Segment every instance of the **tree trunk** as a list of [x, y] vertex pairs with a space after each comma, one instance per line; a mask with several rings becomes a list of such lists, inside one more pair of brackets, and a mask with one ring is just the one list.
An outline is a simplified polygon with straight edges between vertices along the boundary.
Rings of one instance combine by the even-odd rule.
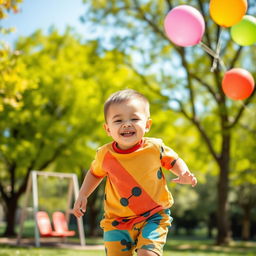
[[213, 238], [213, 229], [216, 225], [216, 214], [214, 213], [210, 213], [209, 217], [208, 215], [207, 226], [207, 231], [208, 237], [209, 239]]
[[15, 230], [15, 226], [17, 205], [19, 197], [18, 197], [15, 195], [14, 195], [11, 197], [7, 199], [9, 200], [5, 201], [6, 208], [6, 212], [5, 217], [6, 215], [6, 221], [7, 225], [4, 232], [3, 236], [9, 237], [13, 237], [16, 236]]
[[223, 135], [222, 152], [220, 159], [218, 163], [219, 163], [220, 172], [218, 184], [218, 203], [217, 222], [218, 232], [217, 237], [217, 241], [216, 241], [218, 245], [228, 244], [230, 241], [230, 225], [228, 213], [228, 203], [229, 181], [229, 173], [230, 151], [230, 135]]
[[243, 205], [243, 212], [242, 229], [242, 240], [247, 241], [249, 240], [250, 236], [250, 206], [249, 204], [247, 205]]

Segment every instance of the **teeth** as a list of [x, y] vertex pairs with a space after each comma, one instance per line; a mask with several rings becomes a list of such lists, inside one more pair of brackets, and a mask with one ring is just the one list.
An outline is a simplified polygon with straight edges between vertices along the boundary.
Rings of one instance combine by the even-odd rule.
[[125, 135], [129, 135], [135, 133], [131, 131], [132, 132], [123, 132], [120, 134]]

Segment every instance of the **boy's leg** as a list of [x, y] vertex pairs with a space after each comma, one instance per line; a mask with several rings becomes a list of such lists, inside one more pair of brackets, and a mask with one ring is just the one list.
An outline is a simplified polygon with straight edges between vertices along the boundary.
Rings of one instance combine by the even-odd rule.
[[106, 254], [106, 256], [132, 256], [135, 248], [135, 242], [132, 238], [130, 232], [127, 230], [104, 230], [104, 242]]
[[151, 251], [144, 249], [140, 249], [137, 251], [137, 255], [140, 256], [157, 256], [158, 254], [152, 251]]
[[167, 209], [159, 212], [153, 215], [145, 221], [143, 225], [140, 228], [140, 233], [139, 233], [137, 242], [136, 249], [138, 256], [162, 256], [163, 252], [163, 246], [165, 245], [168, 232], [169, 228], [171, 225], [172, 218], [170, 215], [170, 211], [171, 210]]

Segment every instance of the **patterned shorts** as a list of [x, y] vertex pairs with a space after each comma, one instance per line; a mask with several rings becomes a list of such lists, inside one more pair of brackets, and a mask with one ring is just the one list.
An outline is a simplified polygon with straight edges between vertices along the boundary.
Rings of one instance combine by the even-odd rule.
[[107, 256], [132, 256], [134, 251], [136, 251], [139, 249], [144, 249], [152, 251], [161, 256], [163, 252], [163, 247], [166, 242], [166, 238], [168, 233], [169, 228], [171, 225], [172, 218], [170, 215], [170, 209], [165, 209], [153, 215], [146, 220], [142, 222], [135, 224], [131, 230], [127, 230], [109, 229], [104, 228], [104, 241], [106, 253]]

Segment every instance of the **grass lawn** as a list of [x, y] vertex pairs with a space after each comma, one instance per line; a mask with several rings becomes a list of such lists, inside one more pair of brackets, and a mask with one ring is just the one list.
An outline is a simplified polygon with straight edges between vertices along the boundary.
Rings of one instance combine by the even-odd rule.
[[256, 242], [233, 242], [228, 246], [218, 246], [214, 245], [214, 241], [210, 240], [205, 240], [201, 239], [201, 240], [190, 238], [192, 239], [184, 239], [174, 239], [173, 240], [169, 239], [165, 247], [164, 256], [218, 256], [226, 256], [230, 255], [235, 256], [256, 256]]
[[[163, 256], [226, 256], [230, 255], [235, 256], [256, 256], [256, 242], [234, 242], [228, 246], [215, 246], [213, 242], [209, 240], [187, 239], [173, 239], [169, 238], [165, 248]], [[67, 256], [105, 256], [104, 250], [77, 250], [71, 249], [49, 248], [44, 247], [40, 248], [25, 248], [0, 244], [0, 256], [54, 256], [58, 255]], [[87, 243], [91, 244], [94, 242], [90, 239]]]
[[[167, 243], [164, 248], [164, 252], [163, 256], [230, 256], [228, 255], [237, 256], [256, 256], [256, 241], [246, 242], [236, 241], [232, 242], [229, 246], [215, 246], [213, 240], [208, 240], [203, 238], [204, 236], [200, 235], [188, 237], [176, 237], [171, 234], [169, 235]], [[42, 248], [28, 247], [23, 247], [7, 245], [0, 243], [0, 256], [59, 256], [57, 255], [66, 256], [105, 256], [104, 250], [84, 250], [78, 249], [76, 250], [72, 248], [63, 249], [54, 247], [46, 247], [42, 244]], [[25, 231], [26, 231], [23, 237], [33, 237], [33, 222], [28, 222], [24, 225], [26, 226]], [[97, 239], [91, 238], [91, 239], [86, 237], [86, 241], [87, 245], [98, 245], [103, 243], [101, 238]], [[67, 241], [74, 242], [79, 242], [78, 238], [70, 239]], [[4, 226], [0, 225], [0, 234], [2, 234]]]

